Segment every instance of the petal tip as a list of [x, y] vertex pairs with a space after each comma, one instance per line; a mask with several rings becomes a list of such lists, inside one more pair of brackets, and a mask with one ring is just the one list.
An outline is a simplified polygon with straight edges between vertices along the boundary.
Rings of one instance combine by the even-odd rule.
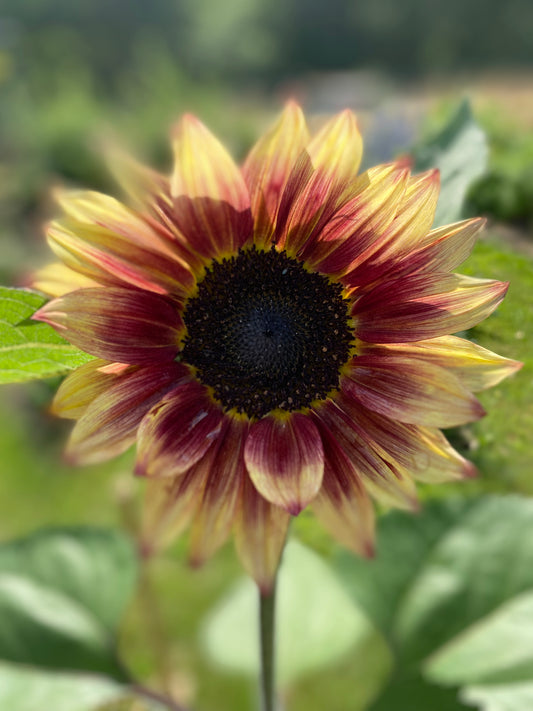
[[463, 471], [463, 479], [473, 479], [478, 477], [479, 471], [471, 461], [465, 460]]
[[188, 563], [190, 567], [194, 570], [198, 570], [203, 566], [205, 562], [205, 558], [197, 553], [191, 553], [188, 558]]
[[371, 559], [375, 558], [376, 554], [376, 548], [375, 541], [369, 539], [364, 541], [362, 546], [361, 553], [362, 556], [367, 559]]
[[148, 478], [148, 470], [146, 462], [138, 460], [135, 464], [133, 473], [135, 477]]
[[292, 502], [284, 506], [287, 512], [292, 516], [296, 517], [305, 509], [307, 504], [297, 501], [299, 502]]

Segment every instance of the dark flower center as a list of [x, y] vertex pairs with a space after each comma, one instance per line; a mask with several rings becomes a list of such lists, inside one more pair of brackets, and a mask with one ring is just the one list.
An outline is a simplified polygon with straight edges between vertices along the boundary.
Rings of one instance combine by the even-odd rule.
[[307, 271], [301, 263], [274, 249], [266, 252], [253, 249], [239, 251], [238, 255], [212, 264], [199, 284], [197, 294], [186, 303], [183, 316], [187, 331], [180, 358], [195, 367], [200, 381], [213, 389], [216, 398], [227, 411], [234, 408], [252, 418], [260, 418], [274, 409], [296, 410], [309, 406], [312, 401], [324, 399], [338, 387], [340, 367], [350, 358], [353, 336], [347, 310], [347, 300], [343, 298], [341, 285], [332, 282], [325, 276]]

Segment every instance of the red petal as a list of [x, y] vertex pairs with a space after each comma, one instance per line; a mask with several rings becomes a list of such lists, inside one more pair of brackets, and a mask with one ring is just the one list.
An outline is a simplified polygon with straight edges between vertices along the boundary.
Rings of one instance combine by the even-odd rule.
[[111, 384], [105, 391], [91, 402], [73, 429], [67, 447], [66, 454], [70, 461], [77, 464], [88, 464], [106, 460], [119, 454], [131, 446], [135, 441], [139, 424], [148, 411], [163, 398], [165, 394], [179, 382], [188, 379], [190, 375], [185, 367], [177, 363], [171, 363], [162, 365], [142, 367], [128, 371], [119, 376], [109, 376]]
[[367, 431], [342, 404], [342, 399], [338, 397], [338, 402], [328, 401], [318, 410], [316, 415], [327, 428], [347, 457], [352, 462], [366, 489], [373, 497], [385, 504], [401, 508], [413, 509], [417, 507], [416, 490], [413, 482], [404, 467], [398, 462], [389, 457], [385, 458], [379, 440], [374, 439], [372, 431]]
[[369, 355], [354, 358], [340, 381], [342, 391], [355, 401], [374, 411], [393, 419], [397, 419], [404, 422], [441, 428], [457, 426], [480, 418], [485, 414], [481, 405], [473, 395], [463, 387], [458, 378], [443, 368], [421, 360], [406, 358], [400, 355], [388, 354], [387, 356]]
[[409, 173], [394, 163], [372, 169], [361, 175], [353, 185], [352, 197], [338, 208], [323, 228], [317, 241], [308, 241], [301, 251], [301, 257], [306, 260], [319, 271], [330, 274], [343, 274], [356, 265], [364, 262], [378, 249], [384, 238], [387, 228], [393, 219], [404, 195]]
[[508, 285], [497, 281], [477, 279], [461, 275], [436, 273], [432, 274], [418, 274], [404, 278], [385, 280], [356, 300], [352, 312], [356, 320], [356, 334], [363, 340], [378, 343], [393, 343], [417, 341], [468, 329], [487, 317], [503, 299]]
[[194, 278], [188, 266], [176, 257], [170, 257], [158, 251], [137, 245], [130, 239], [94, 224], [84, 224], [71, 219], [65, 219], [52, 224], [48, 231], [48, 238], [51, 248], [63, 262], [73, 270], [101, 283], [116, 286], [130, 285], [158, 293], [173, 293], [184, 296], [194, 285]]
[[51, 301], [34, 314], [33, 318], [49, 323], [74, 345], [83, 350], [104, 359], [132, 364], [149, 364], [160, 361], [171, 361], [176, 357], [183, 324], [178, 307], [160, 295], [145, 291], [109, 287], [78, 290]]
[[323, 483], [319, 493], [312, 503], [312, 508], [322, 524], [338, 541], [358, 554], [369, 556], [373, 555], [374, 527], [374, 510], [357, 470], [356, 464], [349, 459], [329, 430], [323, 424], [318, 416], [317, 422], [323, 442], [325, 462]]
[[298, 413], [280, 417], [275, 413], [264, 418], [252, 426], [245, 447], [245, 462], [251, 478], [258, 491], [270, 502], [286, 509], [290, 514], [297, 515], [314, 498], [320, 487], [323, 474], [323, 449], [319, 433], [309, 416]]
[[248, 241], [252, 235], [253, 225], [250, 209], [239, 211], [226, 202], [208, 197], [201, 197], [193, 198], [183, 195], [174, 199], [172, 211], [172, 219], [177, 228], [184, 236], [191, 249], [206, 259], [214, 258], [234, 253]]
[[220, 409], [213, 403], [204, 387], [196, 381], [189, 381], [169, 392], [146, 416], [143, 420], [138, 432], [138, 458], [136, 468], [136, 473], [143, 476], [172, 477], [183, 473], [200, 460], [218, 437], [224, 417]]

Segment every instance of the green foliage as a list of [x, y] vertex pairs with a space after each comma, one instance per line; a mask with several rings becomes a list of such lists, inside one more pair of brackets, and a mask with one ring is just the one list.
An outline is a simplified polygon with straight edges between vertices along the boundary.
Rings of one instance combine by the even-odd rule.
[[117, 683], [105, 678], [94, 675], [54, 673], [47, 673], [34, 669], [19, 668], [10, 665], [0, 664], [0, 708], [12, 711], [37, 711], [48, 709], [55, 711], [95, 711], [105, 704], [124, 698], [124, 689]]
[[461, 218], [466, 194], [472, 182], [483, 174], [487, 165], [488, 151], [485, 134], [473, 117], [468, 101], [463, 101], [439, 133], [418, 145], [414, 151], [415, 171], [422, 171], [437, 167], [440, 171], [441, 189], [434, 222], [435, 227], [455, 222]]
[[28, 290], [0, 287], [0, 384], [18, 382], [61, 374], [86, 362], [92, 357], [71, 345], [60, 336], [47, 324], [29, 320], [33, 313], [47, 301], [42, 295]]
[[116, 636], [119, 620], [133, 592], [136, 578], [136, 556], [129, 541], [117, 532], [87, 528], [73, 529], [41, 530], [29, 537], [0, 545], [0, 660], [51, 669], [76, 670], [104, 672], [123, 681], [125, 675], [116, 656]]
[[466, 688], [462, 694], [462, 697], [466, 703], [475, 705], [484, 711], [529, 711], [533, 706], [533, 682], [523, 682], [525, 683], [503, 684], [473, 685]]
[[[517, 497], [486, 497], [474, 500], [429, 502], [417, 518], [399, 511], [381, 519], [378, 536], [378, 558], [374, 561], [363, 561], [343, 552], [337, 557], [336, 566], [354, 600], [366, 612], [388, 641], [396, 660], [396, 668], [389, 688], [384, 691], [384, 698], [395, 699], [397, 690], [411, 684], [421, 698], [411, 695], [411, 708], [461, 708], [447, 703], [454, 699], [437, 688], [432, 700], [431, 684], [459, 687], [462, 700], [477, 703], [482, 710], [510, 708], [526, 711], [527, 706], [519, 705], [525, 691], [533, 682], [533, 502]], [[373, 711], [385, 711], [387, 705], [382, 698], [372, 707]], [[505, 700], [501, 695], [505, 684]], [[403, 707], [391, 706], [397, 711]]]

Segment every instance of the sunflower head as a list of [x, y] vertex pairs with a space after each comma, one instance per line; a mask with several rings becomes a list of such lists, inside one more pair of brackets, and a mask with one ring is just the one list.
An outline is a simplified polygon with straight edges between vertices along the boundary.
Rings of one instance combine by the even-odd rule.
[[382, 165], [357, 175], [363, 145], [353, 114], [343, 111], [311, 138], [299, 106], [290, 102], [275, 126], [257, 142], [240, 168], [218, 141], [195, 117], [185, 116], [173, 135], [174, 167], [169, 177], [122, 158], [117, 172], [127, 195], [126, 203], [95, 192], [65, 192], [58, 196], [65, 215], [50, 225], [47, 240], [60, 261], [37, 274], [35, 286], [55, 297], [35, 315], [96, 358], [66, 377], [53, 402], [54, 413], [77, 420], [66, 450], [72, 462], [100, 462], [137, 443], [136, 472], [147, 478], [144, 536], [147, 547], [162, 545], [190, 526], [191, 560], [202, 563], [233, 531], [243, 565], [266, 590], [277, 568], [290, 517], [310, 505], [327, 529], [352, 550], [368, 556], [373, 550], [373, 498], [392, 506], [416, 507], [415, 481], [445, 481], [472, 475], [474, 467], [452, 448], [439, 430], [478, 419], [484, 411], [472, 392], [493, 385], [520, 366], [452, 334], [472, 327], [498, 307], [508, 285], [452, 273], [467, 256], [484, 221], [475, 219], [431, 230], [440, 182], [435, 170], [413, 177], [404, 163]]

